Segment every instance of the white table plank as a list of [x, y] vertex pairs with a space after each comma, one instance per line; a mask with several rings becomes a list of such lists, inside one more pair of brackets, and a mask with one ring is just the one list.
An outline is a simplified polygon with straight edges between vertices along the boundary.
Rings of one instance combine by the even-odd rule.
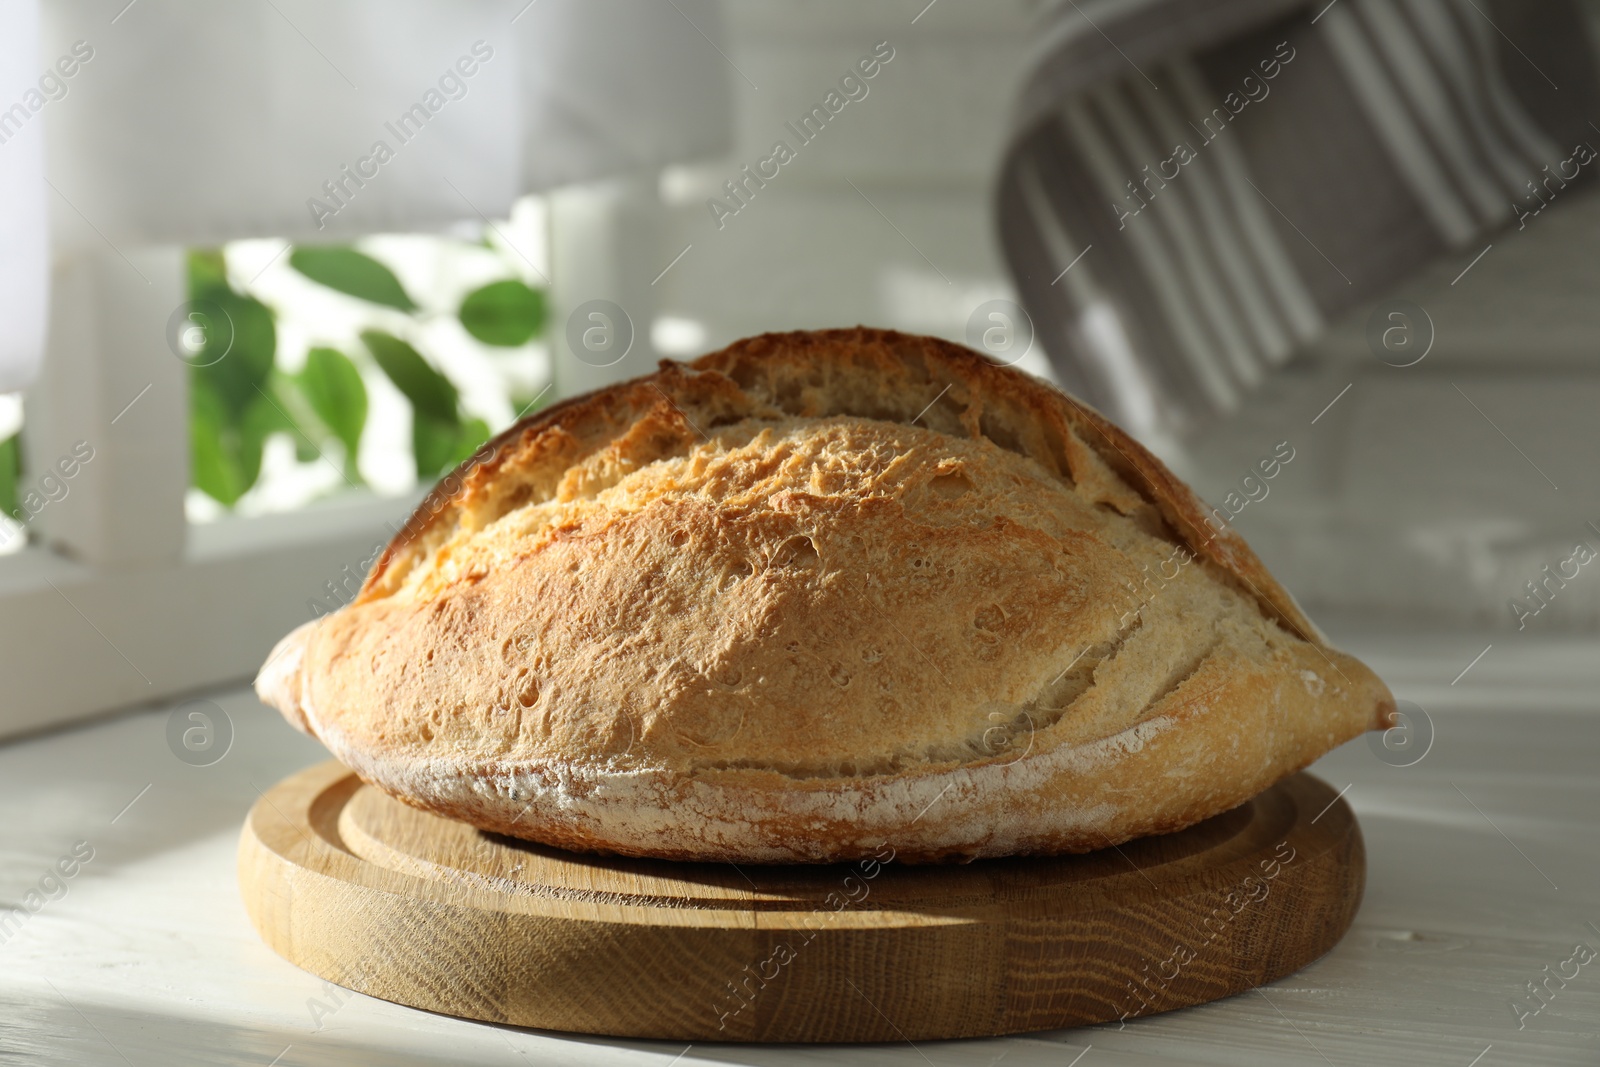
[[[1592, 1064], [1600, 1060], [1600, 958], [1588, 965], [1519, 1030], [1509, 1004], [1582, 941], [1599, 950], [1600, 855], [1600, 693], [1585, 710], [1558, 674], [1566, 662], [1578, 678], [1594, 668], [1568, 648], [1564, 657], [1532, 656], [1526, 685], [1514, 702], [1440, 684], [1427, 692], [1437, 732], [1434, 748], [1416, 767], [1390, 768], [1360, 740], [1323, 759], [1314, 770], [1347, 794], [1366, 832], [1370, 865], [1367, 895], [1352, 931], [1330, 955], [1260, 993], [1111, 1027], [992, 1040], [847, 1047], [696, 1045], [678, 1063], [1030, 1066], [1124, 1067], [1149, 1064], [1404, 1064], [1494, 1067], [1505, 1064]], [[238, 731], [229, 755], [211, 768], [188, 767], [167, 750], [165, 706], [0, 747], [0, 901], [15, 902], [82, 839], [95, 854], [52, 900], [9, 939], [0, 933], [0, 1063], [99, 1065], [147, 1064], [304, 1065], [374, 1064], [668, 1064], [684, 1045], [545, 1034], [440, 1017], [356, 995], [336, 995], [262, 946], [247, 920], [235, 886], [234, 851], [243, 816], [261, 788], [324, 756], [318, 744], [293, 732], [242, 689], [214, 695]], [[1389, 643], [1374, 652], [1399, 676], [1431, 676], [1434, 661]], [[317, 1026], [312, 1007], [318, 999], [338, 1008]], [[1484, 681], [1512, 693], [1504, 669]]]

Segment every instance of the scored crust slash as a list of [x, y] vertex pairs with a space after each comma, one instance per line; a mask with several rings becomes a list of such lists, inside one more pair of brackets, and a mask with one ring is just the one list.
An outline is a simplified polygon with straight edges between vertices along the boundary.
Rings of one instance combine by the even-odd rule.
[[[258, 692], [370, 784], [420, 809], [561, 849], [687, 860], [814, 864], [868, 858], [890, 841], [898, 864], [1085, 851], [1183, 828], [1232, 809], [1361, 731], [1389, 726], [1394, 698], [1369, 668], [1331, 647], [1238, 536], [1206, 523], [1211, 510], [1130, 436], [1056, 388], [943, 340], [862, 328], [756, 336], [694, 361], [557, 404], [510, 427], [422, 510], [376, 562], [355, 601], [285, 637], [257, 682]], [[1131, 613], [1126, 589], [1180, 548], [1191, 558]]]

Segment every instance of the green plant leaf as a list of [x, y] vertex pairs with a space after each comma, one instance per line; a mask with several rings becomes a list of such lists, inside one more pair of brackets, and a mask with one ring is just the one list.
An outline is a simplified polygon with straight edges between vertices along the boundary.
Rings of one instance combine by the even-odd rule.
[[448, 465], [453, 467], [467, 459], [470, 455], [490, 437], [490, 428], [484, 420], [476, 417], [470, 417], [460, 424], [455, 452]]
[[453, 384], [432, 366], [409, 344], [383, 331], [370, 330], [362, 332], [360, 336], [380, 367], [401, 392], [410, 400], [417, 413], [428, 416], [432, 421], [454, 425], [460, 422], [457, 410], [458, 394]]
[[192, 249], [188, 257], [190, 299], [208, 302], [216, 307], [196, 309], [193, 318], [203, 330], [203, 345], [191, 356], [191, 382], [205, 381], [229, 411], [237, 415], [256, 397], [256, 387], [266, 382], [273, 366], [276, 347], [275, 325], [272, 310], [254, 298], [238, 294], [228, 287], [223, 256], [219, 249]]
[[319, 418], [344, 445], [346, 475], [355, 478], [355, 462], [368, 411], [368, 397], [359, 371], [351, 360], [338, 350], [325, 347], [314, 347], [308, 351], [305, 367], [297, 377], [299, 388]]
[[237, 437], [231, 426], [226, 404], [203, 379], [191, 382], [190, 408], [191, 480], [193, 485], [225, 506], [231, 507], [247, 487], [241, 484], [242, 476], [238, 468], [237, 450], [224, 439]]
[[290, 265], [307, 277], [339, 292], [374, 303], [408, 312], [415, 311], [417, 307], [392, 271], [372, 257], [346, 246], [312, 246], [295, 248], [290, 255]]
[[191, 299], [198, 299], [209, 295], [217, 289], [228, 290], [224, 255], [220, 249], [214, 248], [208, 249], [200, 248], [189, 250], [187, 263], [189, 295]]
[[[246, 491], [253, 486], [259, 477], [264, 445], [268, 437], [276, 433], [290, 433], [299, 443], [306, 440], [292, 421], [267, 393], [263, 392], [244, 411], [238, 425], [237, 438], [238, 461], [241, 483]], [[312, 449], [310, 458], [315, 458], [316, 452]]]
[[274, 433], [295, 431], [295, 424], [266, 392], [260, 393], [238, 413], [230, 411], [227, 401], [202, 379], [191, 383], [190, 441], [191, 445], [191, 480], [194, 485], [225, 506], [231, 507], [258, 481], [264, 443]]
[[490, 432], [486, 421], [475, 417], [456, 422], [437, 420], [419, 412], [413, 416], [413, 449], [418, 479], [424, 481], [436, 478], [453, 468], [466, 459], [488, 438]]
[[452, 465], [460, 432], [459, 422], [438, 420], [419, 410], [414, 412], [412, 432], [413, 453], [418, 481], [429, 481], [437, 477]]
[[195, 357], [190, 372], [192, 382], [204, 381], [224, 403], [230, 413], [237, 416], [260, 395], [256, 390], [266, 384], [273, 369], [276, 346], [275, 322], [271, 310], [259, 301], [227, 290], [213, 290], [203, 298], [214, 302], [226, 316], [231, 328], [225, 326], [208, 331], [205, 342]]
[[281, 399], [272, 395], [276, 389], [275, 372], [276, 332], [273, 311], [255, 298], [235, 292], [227, 283], [225, 258], [219, 249], [198, 249], [190, 251], [187, 262], [190, 299], [216, 306], [196, 308], [195, 325], [204, 330], [202, 346], [193, 354], [189, 371], [191, 484], [230, 508], [259, 478], [263, 443], [272, 433], [297, 430], [296, 421], [284, 411]]
[[302, 462], [310, 462], [322, 456], [322, 447], [336, 439], [334, 432], [324, 423], [307, 398], [297, 378], [274, 368], [264, 391], [281, 410], [282, 428], [291, 432], [294, 440], [297, 458]]
[[494, 346], [513, 347], [525, 344], [542, 329], [545, 317], [544, 293], [531, 288], [519, 280], [511, 279], [488, 284], [468, 294], [459, 310], [459, 317], [465, 329], [480, 342]]
[[19, 504], [18, 487], [21, 472], [20, 435], [16, 434], [0, 442], [0, 512], [14, 517]]

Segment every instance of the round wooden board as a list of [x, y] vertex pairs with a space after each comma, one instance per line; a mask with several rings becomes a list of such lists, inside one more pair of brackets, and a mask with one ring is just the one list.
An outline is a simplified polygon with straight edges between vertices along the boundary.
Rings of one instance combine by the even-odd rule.
[[344, 767], [331, 761], [290, 777], [265, 794], [249, 814], [240, 845], [240, 876], [244, 903], [266, 943], [291, 962], [334, 983], [380, 998], [450, 1015], [548, 1029], [693, 1041], [886, 1041], [984, 1036], [1113, 1021], [1218, 999], [1285, 976], [1329, 951], [1351, 923], [1364, 890], [1365, 850], [1352, 812], [1324, 782], [1301, 772], [1236, 809], [1178, 834], [1146, 838], [1087, 855], [1004, 859], [937, 867], [897, 865], [887, 841], [878, 860], [819, 867], [673, 863], [573, 854], [492, 835], [405, 806], [364, 785]]

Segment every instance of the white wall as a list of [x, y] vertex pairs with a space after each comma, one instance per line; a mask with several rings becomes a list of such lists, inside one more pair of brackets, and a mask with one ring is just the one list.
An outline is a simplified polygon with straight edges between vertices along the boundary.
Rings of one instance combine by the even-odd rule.
[[[587, 290], [611, 286], [651, 305], [641, 308], [618, 299], [635, 319], [662, 316], [689, 320], [704, 327], [704, 343], [660, 353], [688, 357], [762, 331], [867, 324], [962, 338], [968, 316], [985, 299], [1011, 296], [994, 234], [991, 190], [1029, 44], [1035, 4], [1018, 0], [949, 0], [860, 4], [839, 0], [743, 0], [726, 5], [726, 59], [707, 45], [706, 62], [725, 67], [736, 103], [736, 145], [726, 157], [672, 169], [661, 178], [647, 254], [627, 272], [632, 280], [573, 281], [576, 291], [560, 302], [570, 309]], [[869, 82], [865, 98], [848, 103], [808, 145], [784, 128], [822, 100], [844, 74], [886, 40], [894, 55]], [[744, 167], [769, 156], [777, 139], [795, 149], [798, 156], [720, 228], [705, 203]], [[648, 328], [640, 328], [641, 341], [606, 381], [651, 369]], [[599, 383], [582, 367], [564, 377], [563, 391]], [[562, 219], [558, 205], [553, 222], [559, 261]], [[687, 253], [652, 286], [649, 282], [687, 247]], [[1023, 363], [1040, 373], [1042, 359]]]

